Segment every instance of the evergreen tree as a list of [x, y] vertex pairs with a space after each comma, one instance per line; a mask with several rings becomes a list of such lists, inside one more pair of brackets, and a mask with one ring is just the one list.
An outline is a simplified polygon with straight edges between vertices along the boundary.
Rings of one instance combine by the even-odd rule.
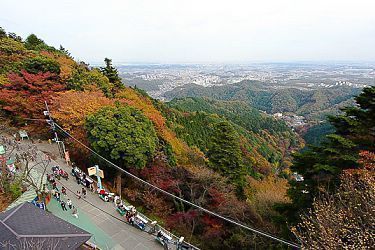
[[60, 52], [71, 58], [72, 58], [71, 53], [61, 45], [60, 44], [59, 50]]
[[16, 34], [12, 32], [10, 32], [9, 34], [8, 32], [8, 37], [18, 42], [22, 42], [22, 37], [21, 37]]
[[122, 83], [121, 79], [118, 74], [118, 70], [114, 67], [112, 65], [112, 60], [108, 58], [106, 58], [104, 59], [106, 67], [100, 67], [101, 72], [109, 79], [109, 82], [113, 84], [115, 88], [116, 89], [120, 89], [124, 87], [124, 86]]
[[[122, 168], [132, 167], [141, 168], [145, 167], [148, 160], [153, 157], [158, 141], [152, 122], [147, 118], [138, 110], [132, 107], [118, 104], [116, 107], [105, 107], [94, 114], [89, 116], [86, 121], [86, 128], [88, 132], [88, 138], [93, 148], [102, 155], [109, 158]], [[121, 180], [122, 172], [117, 170], [115, 181], [115, 185], [118, 193], [120, 194], [122, 190]], [[112, 170], [106, 169], [110, 172]]]
[[0, 28], [0, 39], [6, 37], [7, 37], [6, 31], [1, 27]]
[[293, 201], [293, 207], [290, 209], [291, 215], [289, 216], [292, 221], [296, 219], [296, 212], [311, 206], [313, 199], [320, 191], [324, 190], [331, 192], [337, 187], [342, 170], [350, 168], [354, 168], [358, 167], [358, 155], [361, 150], [375, 151], [375, 87], [364, 88], [362, 93], [355, 99], [357, 106], [347, 108], [343, 109], [343, 114], [328, 119], [335, 128], [335, 133], [327, 136], [325, 141], [319, 146], [313, 146], [306, 151], [295, 155], [294, 162], [291, 170], [303, 175], [305, 181], [301, 182], [291, 181], [291, 187], [289, 190], [289, 195]]
[[225, 176], [229, 178], [238, 188], [239, 193], [241, 193], [244, 186], [245, 169], [242, 160], [242, 156], [240, 148], [239, 140], [239, 136], [232, 126], [226, 121], [215, 124], [214, 130], [210, 144], [209, 149], [207, 154], [209, 158], [209, 165], [215, 170], [221, 173]]
[[38, 38], [35, 34], [32, 34], [28, 36], [25, 41], [25, 47], [28, 49], [32, 50], [36, 50], [37, 47], [45, 44], [43, 40]]
[[103, 155], [108, 157], [124, 168], [131, 166], [133, 167], [142, 168], [146, 165], [148, 159], [152, 157], [156, 148], [157, 140], [158, 140], [152, 122], [148, 119], [138, 110], [129, 106], [118, 105], [115, 107], [104, 107], [96, 113], [88, 117], [86, 121], [86, 126], [88, 133], [88, 137], [94, 149]]

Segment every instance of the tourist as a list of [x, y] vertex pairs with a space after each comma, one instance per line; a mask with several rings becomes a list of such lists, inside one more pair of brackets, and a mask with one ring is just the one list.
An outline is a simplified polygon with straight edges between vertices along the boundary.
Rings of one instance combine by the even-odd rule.
[[129, 223], [134, 226], [134, 220], [135, 220], [134, 216], [131, 216], [129, 219]]
[[64, 187], [62, 187], [61, 191], [64, 196], [68, 195], [66, 193], [66, 188]]
[[79, 191], [77, 191], [77, 198], [80, 199], [81, 199], [81, 192]]
[[76, 177], [77, 184], [80, 184], [80, 175], [77, 171], [75, 174], [75, 179]]
[[63, 211], [67, 211], [66, 205], [64, 201], [61, 201], [60, 203], [63, 210]]
[[69, 209], [72, 209], [72, 202], [69, 198], [66, 203], [68, 205]]
[[86, 197], [87, 191], [86, 190], [83, 186], [82, 189], [82, 194], [85, 199]]
[[56, 191], [55, 196], [57, 201], [60, 202], [60, 193]]
[[77, 208], [73, 206], [72, 215], [73, 217], [78, 218], [78, 212]]
[[120, 198], [117, 194], [114, 198], [114, 201], [115, 205], [118, 205], [118, 201]]

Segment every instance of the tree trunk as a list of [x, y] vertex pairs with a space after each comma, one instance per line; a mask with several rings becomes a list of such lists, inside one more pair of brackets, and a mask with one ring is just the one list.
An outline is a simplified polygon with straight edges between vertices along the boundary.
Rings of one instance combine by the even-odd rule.
[[116, 176], [115, 183], [116, 191], [119, 196], [121, 196], [121, 192], [122, 188], [121, 183], [122, 177], [122, 173], [121, 171], [117, 171]]

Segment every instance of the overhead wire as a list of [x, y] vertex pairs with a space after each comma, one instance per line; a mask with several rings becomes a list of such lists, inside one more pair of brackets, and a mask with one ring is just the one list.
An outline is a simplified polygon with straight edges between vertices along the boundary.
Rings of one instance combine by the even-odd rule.
[[68, 136], [101, 159], [106, 162], [111, 166], [118, 170], [135, 179], [142, 183], [155, 189], [162, 193], [174, 198], [182, 202], [198, 209], [208, 214], [212, 215], [230, 223], [234, 224], [240, 227], [276, 241], [281, 243], [298, 249], [302, 247], [294, 243], [262, 231], [243, 224], [234, 220], [221, 215], [217, 213], [195, 204], [191, 202], [166, 191], [152, 184], [129, 172], [123, 169], [110, 161], [77, 139], [55, 122], [53, 122], [57, 128], [58, 128]]

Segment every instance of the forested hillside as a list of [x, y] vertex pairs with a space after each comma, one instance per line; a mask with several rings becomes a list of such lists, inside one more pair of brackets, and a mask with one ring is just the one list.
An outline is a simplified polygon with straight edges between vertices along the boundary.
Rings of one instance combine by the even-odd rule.
[[309, 145], [314, 145], [316, 146], [320, 144], [324, 141], [326, 137], [325, 136], [334, 132], [334, 128], [331, 124], [327, 122], [322, 122], [324, 123], [317, 124], [309, 128], [305, 134], [303, 136], [303, 140], [304, 138], [306, 144]]
[[[288, 152], [300, 144], [299, 139], [283, 124], [261, 114], [244, 103], [221, 102], [199, 99], [181, 100], [168, 104], [152, 99], [140, 89], [124, 87], [110, 59], [105, 58], [103, 67], [94, 68], [83, 62], [77, 62], [63, 46], [57, 49], [47, 44], [35, 35], [28, 36], [25, 40], [18, 36], [0, 29], [0, 103], [2, 119], [8, 121], [18, 129], [26, 129], [33, 138], [51, 138], [52, 134], [43, 114], [45, 100], [50, 105], [51, 113], [57, 123], [73, 136], [122, 168], [173, 194], [230, 218], [277, 235], [281, 234], [282, 226], [274, 221], [280, 214], [273, 209], [276, 203], [288, 203], [286, 196], [287, 180], [279, 177], [279, 170], [289, 166]], [[144, 186], [140, 183], [100, 161], [100, 166], [105, 171], [107, 188], [122, 193], [125, 198], [160, 223], [203, 249], [247, 249], [255, 246], [266, 248], [278, 245], [268, 239], [252, 234], [220, 219], [204, 213], [192, 206], [184, 204]], [[98, 161], [89, 151], [58, 130], [60, 136], [69, 150], [73, 161], [83, 169]], [[288, 171], [282, 176], [287, 177]]]
[[205, 87], [192, 84], [179, 87], [165, 94], [168, 99], [187, 97], [208, 97], [219, 100], [238, 100], [243, 101], [255, 108], [269, 113], [284, 112], [292, 112], [299, 115], [302, 115], [309, 119], [314, 120], [324, 119], [327, 114], [334, 114], [338, 112], [340, 108], [349, 105], [353, 103], [352, 97], [358, 94], [362, 90], [348, 87], [338, 87], [312, 90], [292, 88], [281, 88], [276, 85], [271, 85], [255, 81], [244, 81], [231, 85]]
[[332, 134], [327, 135], [324, 141], [318, 146], [313, 146], [306, 150], [295, 155], [292, 170], [304, 175], [304, 182], [290, 181], [291, 186], [288, 193], [293, 202], [285, 211], [291, 224], [299, 222], [292, 230], [305, 248], [328, 249], [346, 248], [351, 249], [363, 249], [372, 248], [375, 243], [375, 234], [373, 229], [375, 212], [375, 132], [375, 87], [366, 87], [359, 96], [355, 97], [356, 105], [344, 108], [342, 114], [328, 118], [333, 130]]
[[[231, 126], [237, 131], [241, 138], [241, 146], [244, 158], [249, 164], [262, 173], [268, 173], [286, 168], [290, 159], [289, 154], [292, 150], [300, 148], [302, 145], [301, 139], [283, 122], [261, 113], [244, 102], [238, 101], [218, 101], [205, 98], [186, 98], [182, 99], [175, 99], [168, 103], [168, 106], [184, 113], [173, 112], [166, 116], [174, 122], [177, 135], [182, 138], [191, 146], [196, 146], [203, 152], [207, 152], [210, 144], [210, 138], [213, 132], [213, 128], [212, 124], [226, 120], [230, 122]], [[254, 171], [254, 168], [249, 169]]]

